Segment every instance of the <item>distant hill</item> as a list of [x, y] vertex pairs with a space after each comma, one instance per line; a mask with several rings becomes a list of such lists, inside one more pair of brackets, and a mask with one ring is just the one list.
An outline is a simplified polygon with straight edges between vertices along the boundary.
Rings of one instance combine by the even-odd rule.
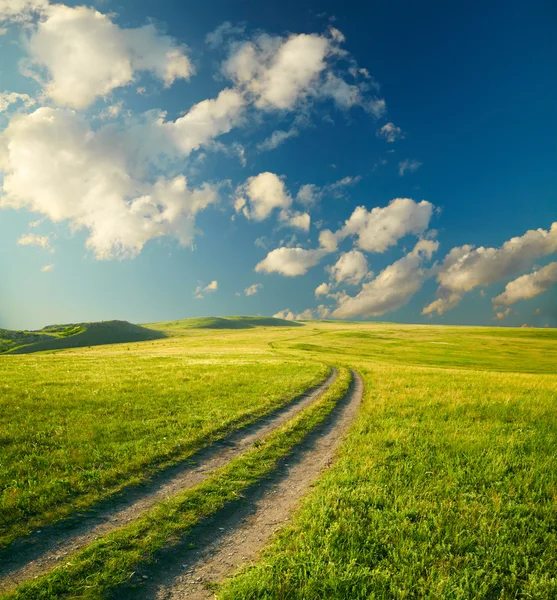
[[158, 339], [166, 337], [163, 332], [132, 324], [126, 321], [115, 321], [111, 321], [50, 326], [38, 331], [13, 331], [0, 329], [0, 353], [22, 354], [42, 351], [120, 343], [128, 343]]
[[227, 317], [207, 317], [195, 318], [149, 324], [148, 327], [171, 333], [191, 329], [250, 329], [256, 327], [298, 327], [303, 326], [301, 323], [273, 317], [245, 316], [231, 316]]

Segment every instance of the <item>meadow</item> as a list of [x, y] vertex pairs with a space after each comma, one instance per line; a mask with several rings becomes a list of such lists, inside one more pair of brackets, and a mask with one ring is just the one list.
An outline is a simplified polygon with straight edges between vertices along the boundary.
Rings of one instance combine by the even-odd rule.
[[257, 418], [325, 378], [329, 366], [341, 369], [339, 381], [321, 401], [198, 487], [168, 500], [132, 525], [97, 541], [64, 566], [9, 594], [9, 598], [118, 598], [118, 589], [159, 548], [175, 543], [195, 522], [216, 511], [270, 471], [332, 408], [345, 390], [347, 367], [358, 371], [366, 382], [363, 404], [335, 459], [294, 514], [291, 524], [280, 531], [257, 560], [214, 590], [220, 599], [261, 598], [557, 598], [557, 453], [557, 330], [410, 326], [385, 323], [306, 322], [302, 327], [270, 327], [246, 321], [235, 327], [214, 321], [180, 321], [147, 325], [169, 336], [159, 340], [0, 358], [1, 418], [0, 471], [4, 544], [42, 525], [71, 514], [185, 456], [244, 421]]
[[207, 443], [287, 402], [324, 378], [327, 370], [323, 365], [303, 359], [281, 360], [263, 347], [256, 357], [252, 349], [220, 352], [205, 342], [202, 355], [193, 347], [161, 340], [156, 343], [111, 346], [63, 352], [0, 357], [0, 482], [0, 548], [18, 536], [89, 506], [173, 462], [182, 460]]

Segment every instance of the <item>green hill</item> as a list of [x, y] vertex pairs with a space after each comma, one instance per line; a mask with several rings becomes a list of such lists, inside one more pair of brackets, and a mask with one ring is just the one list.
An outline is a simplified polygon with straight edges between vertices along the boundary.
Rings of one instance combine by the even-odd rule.
[[170, 333], [176, 333], [182, 330], [197, 329], [250, 329], [256, 327], [298, 327], [303, 326], [301, 323], [273, 317], [247, 316], [230, 316], [226, 317], [204, 317], [179, 320], [148, 324], [147, 327]]
[[14, 354], [30, 353], [51, 350], [119, 343], [127, 343], [158, 339], [165, 337], [163, 332], [150, 329], [124, 321], [111, 321], [62, 325], [51, 325], [39, 331], [20, 331], [0, 330], [0, 353], [8, 352]]

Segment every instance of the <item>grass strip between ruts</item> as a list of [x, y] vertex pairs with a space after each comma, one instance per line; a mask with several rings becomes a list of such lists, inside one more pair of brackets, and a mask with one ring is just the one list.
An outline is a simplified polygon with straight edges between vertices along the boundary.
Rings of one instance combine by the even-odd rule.
[[338, 378], [318, 400], [290, 421], [269, 435], [257, 445], [215, 472], [208, 480], [167, 500], [136, 521], [97, 540], [83, 550], [69, 557], [66, 563], [2, 596], [3, 600], [50, 600], [68, 598], [105, 599], [110, 590], [128, 581], [140, 564], [150, 560], [154, 553], [164, 547], [178, 542], [179, 538], [201, 519], [212, 515], [227, 503], [237, 499], [241, 493], [274, 469], [279, 459], [284, 457], [315, 427], [324, 420], [349, 390], [352, 379], [352, 373], [347, 368], [340, 368]]

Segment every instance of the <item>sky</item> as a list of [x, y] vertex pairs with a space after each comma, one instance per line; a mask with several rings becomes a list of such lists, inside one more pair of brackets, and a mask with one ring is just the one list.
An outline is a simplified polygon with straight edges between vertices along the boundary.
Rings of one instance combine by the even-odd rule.
[[289, 319], [340, 319], [442, 324], [557, 327], [557, 5], [549, 0], [490, 2], [307, 0], [112, 1], [58, 4], [44, 0], [0, 0], [0, 328], [34, 329], [50, 324], [116, 319], [142, 323], [208, 315], [274, 315]]

